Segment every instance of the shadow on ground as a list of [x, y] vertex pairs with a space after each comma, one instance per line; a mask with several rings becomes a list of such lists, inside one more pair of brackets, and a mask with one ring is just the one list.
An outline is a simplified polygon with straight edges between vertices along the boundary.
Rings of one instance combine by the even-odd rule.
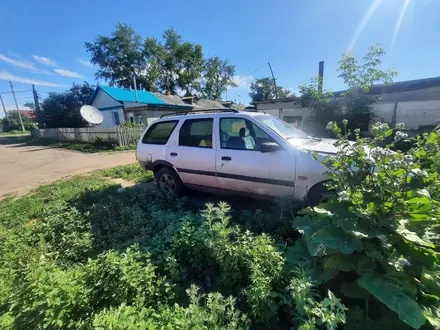
[[0, 136], [0, 145], [17, 145], [25, 143], [29, 138], [29, 136], [22, 136], [19, 135], [15, 136]]

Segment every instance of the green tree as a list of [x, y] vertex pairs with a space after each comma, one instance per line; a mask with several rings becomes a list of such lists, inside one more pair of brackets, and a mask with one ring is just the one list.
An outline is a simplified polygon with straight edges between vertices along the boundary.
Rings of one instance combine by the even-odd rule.
[[155, 38], [147, 38], [144, 45], [144, 52], [151, 69], [158, 72], [158, 76], [157, 84], [160, 90], [164, 92], [170, 92], [175, 95], [179, 89], [185, 92], [187, 96], [200, 89], [199, 81], [202, 74], [204, 61], [202, 47], [201, 45], [188, 42], [182, 42], [182, 37], [178, 34], [174, 28], [166, 30], [163, 34], [163, 43]]
[[85, 123], [81, 116], [79, 111], [81, 106], [87, 104], [92, 96], [95, 89], [95, 86], [85, 82], [83, 85], [73, 83], [72, 87], [67, 91], [63, 93], [49, 93], [49, 95], [42, 104], [44, 120], [47, 128], [64, 127], [84, 127]]
[[[19, 115], [17, 111], [8, 111], [7, 115], [7, 119], [6, 117], [2, 119], [2, 123], [3, 131], [8, 132], [8, 131], [17, 130], [22, 130], [22, 127], [21, 127]], [[29, 130], [34, 128], [36, 127], [34, 122], [33, 122], [27, 117], [22, 114], [21, 115], [21, 116], [25, 130]]]
[[25, 107], [27, 107], [33, 110], [35, 110], [35, 104], [32, 102], [27, 102], [22, 105]]
[[201, 89], [201, 93], [203, 97], [214, 100], [221, 99], [221, 94], [226, 91], [230, 87], [237, 87], [233, 80], [235, 73], [235, 65], [230, 64], [228, 60], [223, 60], [217, 56], [215, 56], [206, 60]]
[[385, 53], [381, 45], [378, 44], [370, 47], [367, 55], [362, 58], [362, 63], [359, 63], [353, 55], [348, 52], [342, 55], [337, 71], [339, 73], [338, 77], [343, 79], [344, 83], [348, 86], [348, 90], [340, 95], [334, 96], [330, 90], [319, 90], [319, 79], [314, 77], [309, 85], [302, 85], [299, 87], [300, 93], [300, 103], [302, 107], [309, 108], [318, 123], [324, 126], [331, 120], [341, 121], [342, 116], [342, 108], [345, 107], [345, 112], [344, 117], [348, 119], [350, 128], [360, 128], [366, 131], [373, 117], [370, 105], [377, 101], [377, 97], [375, 97], [369, 93], [371, 86], [377, 83], [391, 83], [393, 78], [397, 75], [395, 69], [381, 69], [382, 61], [381, 59]]
[[118, 23], [115, 30], [110, 37], [104, 36], [98, 36], [94, 42], [85, 42], [86, 50], [91, 53], [91, 62], [99, 67], [96, 73], [96, 78], [102, 78], [109, 82], [110, 85], [127, 88], [133, 87], [133, 78], [136, 77], [138, 86], [140, 84], [149, 90], [155, 90], [158, 72], [148, 64], [145, 57], [144, 46], [141, 38], [129, 25]]
[[293, 95], [289, 90], [284, 88], [280, 86], [275, 87], [273, 79], [269, 77], [265, 77], [263, 78], [258, 78], [255, 82], [251, 83], [250, 88], [251, 92], [249, 94], [253, 101], [262, 101], [275, 99], [277, 95], [278, 98], [290, 97]]

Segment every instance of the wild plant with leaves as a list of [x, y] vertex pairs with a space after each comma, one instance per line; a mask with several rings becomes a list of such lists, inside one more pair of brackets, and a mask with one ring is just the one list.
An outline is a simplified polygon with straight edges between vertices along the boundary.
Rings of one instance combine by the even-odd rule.
[[[405, 154], [394, 150], [396, 144], [407, 138], [407, 134], [401, 131], [404, 125], [398, 123], [393, 130], [385, 123], [376, 123], [372, 128], [373, 139], [359, 137], [359, 130], [346, 131], [348, 121], [344, 120], [342, 129], [332, 121], [326, 126], [337, 135], [339, 151], [335, 156], [326, 157], [320, 160], [328, 167], [331, 179], [328, 183], [330, 194], [329, 200], [315, 208], [305, 208], [292, 224], [303, 234], [296, 247], [303, 245], [303, 262], [318, 269], [321, 280], [320, 289], [331, 288], [342, 301], [350, 302], [350, 310], [347, 316], [347, 328], [386, 327], [419, 329], [424, 325], [434, 328], [440, 328], [440, 265], [438, 252], [440, 204], [438, 199], [440, 182], [436, 163], [439, 138], [437, 130], [418, 138], [415, 147]], [[349, 141], [351, 133], [355, 138], [355, 142]]]

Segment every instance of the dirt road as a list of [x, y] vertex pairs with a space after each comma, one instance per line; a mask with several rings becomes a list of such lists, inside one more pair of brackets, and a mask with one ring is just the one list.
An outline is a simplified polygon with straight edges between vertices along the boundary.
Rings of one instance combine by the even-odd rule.
[[0, 200], [5, 194], [14, 193], [20, 193], [36, 187], [41, 184], [57, 180], [64, 177], [99, 169], [132, 163], [136, 162], [134, 150], [130, 152], [110, 153], [88, 154], [50, 147], [44, 146], [31, 146], [21, 143], [19, 137], [7, 136], [0, 136]]

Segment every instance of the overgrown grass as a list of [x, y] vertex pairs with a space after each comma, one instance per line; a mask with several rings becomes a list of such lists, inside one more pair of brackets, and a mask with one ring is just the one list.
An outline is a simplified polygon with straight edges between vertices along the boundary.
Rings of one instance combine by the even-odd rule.
[[134, 182], [139, 183], [144, 183], [149, 182], [154, 180], [154, 176], [152, 171], [146, 171], [141, 168], [138, 164], [132, 164], [119, 166], [113, 168], [101, 170], [100, 173], [104, 176], [114, 178], [121, 178], [125, 180]]
[[[120, 192], [115, 184], [99, 175], [76, 177], [41, 187], [27, 195], [18, 198], [10, 197], [0, 202], [0, 329], [34, 329], [39, 328], [64, 329], [143, 329], [147, 328], [206, 329], [287, 328], [295, 324], [291, 293], [289, 283], [293, 266], [286, 262], [285, 249], [290, 244], [271, 226], [262, 225], [263, 219], [271, 223], [280, 223], [280, 212], [250, 211], [231, 217], [227, 204], [209, 205], [201, 212], [188, 205], [188, 201], [132, 187]], [[135, 164], [107, 171], [113, 176], [139, 181], [146, 180]]]
[[115, 144], [87, 143], [62, 141], [60, 141], [49, 139], [39, 139], [30, 138], [22, 141], [28, 145], [43, 146], [48, 146], [57, 148], [61, 148], [78, 151], [86, 153], [109, 152], [132, 150], [136, 150], [136, 145], [118, 146]]
[[11, 130], [13, 131], [4, 132], [0, 132], [0, 135], [29, 135], [30, 133], [29, 131], [15, 130]]

